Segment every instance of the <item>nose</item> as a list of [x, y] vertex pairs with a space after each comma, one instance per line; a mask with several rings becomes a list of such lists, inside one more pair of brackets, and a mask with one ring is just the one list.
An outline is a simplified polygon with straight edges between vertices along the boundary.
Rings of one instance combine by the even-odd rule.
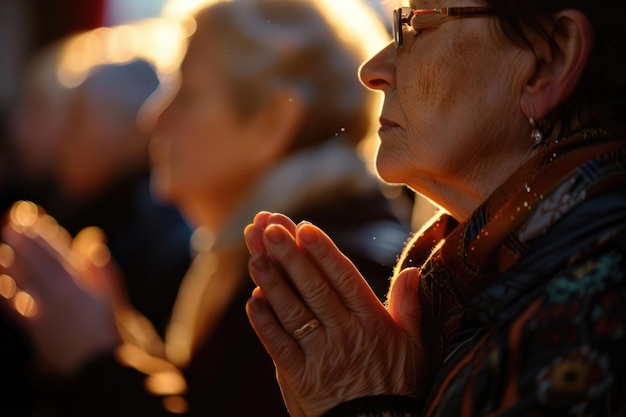
[[395, 71], [395, 57], [396, 53], [394, 44], [392, 42], [363, 64], [360, 69], [359, 74], [360, 79], [363, 84], [370, 89], [384, 91], [389, 88], [396, 88]]
[[178, 89], [179, 83], [177, 80], [165, 80], [167, 81], [162, 81], [158, 89], [145, 101], [140, 110], [137, 119], [137, 123], [140, 131], [146, 134], [151, 134], [157, 127], [164, 112], [168, 108]]

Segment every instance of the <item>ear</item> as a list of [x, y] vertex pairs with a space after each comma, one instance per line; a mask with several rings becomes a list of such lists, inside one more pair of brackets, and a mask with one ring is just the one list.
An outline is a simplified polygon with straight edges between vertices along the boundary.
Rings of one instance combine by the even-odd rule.
[[586, 16], [578, 10], [568, 9], [559, 12], [554, 16], [554, 20], [546, 27], [548, 34], [556, 45], [554, 50], [539, 36], [533, 46], [538, 60], [536, 70], [526, 85], [525, 92], [522, 97], [522, 110], [528, 118], [532, 117], [537, 120], [542, 120], [569, 97], [575, 89], [584, 70], [593, 46], [593, 30], [591, 24]]
[[[253, 122], [249, 127], [254, 130], [254, 134], [248, 135], [257, 142], [250, 144], [250, 149], [255, 149], [256, 156], [271, 161], [279, 159], [288, 152], [297, 139], [297, 133], [302, 125], [305, 112], [305, 103], [299, 94], [292, 89], [285, 88], [277, 91], [254, 117]], [[262, 143], [257, 143], [260, 136]]]

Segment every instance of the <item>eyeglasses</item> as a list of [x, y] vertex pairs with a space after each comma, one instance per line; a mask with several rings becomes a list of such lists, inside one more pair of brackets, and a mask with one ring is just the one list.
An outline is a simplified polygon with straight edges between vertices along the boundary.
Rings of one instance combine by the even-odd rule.
[[455, 7], [424, 9], [413, 9], [409, 7], [402, 7], [393, 10], [393, 18], [392, 22], [394, 42], [397, 49], [403, 46], [403, 25], [411, 25], [414, 30], [418, 31], [429, 28], [435, 27], [443, 23], [442, 18], [457, 18], [468, 17], [485, 16], [493, 14], [492, 10], [488, 7]]

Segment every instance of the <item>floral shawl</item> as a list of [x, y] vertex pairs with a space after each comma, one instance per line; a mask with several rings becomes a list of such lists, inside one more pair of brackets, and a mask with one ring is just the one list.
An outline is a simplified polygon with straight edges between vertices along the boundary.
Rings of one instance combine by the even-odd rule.
[[[419, 266], [421, 271], [420, 299], [423, 317], [423, 332], [431, 357], [428, 373], [433, 389], [425, 411], [427, 415], [494, 415], [503, 410], [512, 410], [527, 401], [552, 405], [565, 403], [573, 409], [612, 378], [606, 373], [607, 359], [590, 353], [588, 339], [594, 337], [587, 329], [568, 332], [567, 320], [555, 327], [538, 320], [535, 314], [592, 322], [577, 309], [589, 294], [595, 294], [593, 286], [604, 289], [619, 284], [621, 289], [609, 300], [596, 300], [596, 319], [605, 321], [604, 331], [622, 332], [621, 341], [623, 346], [626, 329], [614, 329], [610, 325], [626, 324], [624, 261], [619, 256], [606, 253], [592, 264], [581, 262], [593, 258], [594, 250], [626, 231], [626, 145], [624, 126], [619, 125], [583, 130], [542, 150], [503, 185], [463, 223], [459, 224], [445, 214], [436, 219], [409, 243], [398, 264], [398, 271], [409, 266]], [[539, 333], [532, 333], [533, 337], [572, 338], [573, 351], [565, 340], [547, 341], [546, 360], [562, 354], [561, 359], [574, 355], [588, 363], [587, 377], [593, 364], [596, 380], [584, 380], [585, 394], [569, 398], [562, 392], [555, 393], [554, 370], [541, 361], [535, 362], [536, 370], [526, 361], [533, 357], [522, 346], [531, 326]], [[582, 282], [593, 270], [595, 264], [604, 280]], [[603, 316], [602, 306], [619, 309], [617, 316]], [[554, 279], [558, 271], [569, 278]], [[582, 298], [569, 297], [577, 291]], [[566, 273], [568, 264], [575, 268]]]

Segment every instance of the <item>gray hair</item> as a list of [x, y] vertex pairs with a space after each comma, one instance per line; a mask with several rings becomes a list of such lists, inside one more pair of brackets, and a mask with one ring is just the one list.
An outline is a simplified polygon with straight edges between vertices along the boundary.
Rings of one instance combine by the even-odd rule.
[[354, 34], [342, 32], [341, 25], [327, 15], [327, 11], [315, 1], [277, 0], [235, 0], [224, 2], [218, 2], [202, 9], [196, 15], [196, 19], [208, 25], [215, 51], [216, 63], [221, 66], [225, 81], [232, 94], [234, 103], [243, 118], [254, 114], [278, 88], [287, 87], [295, 91], [305, 103], [307, 112], [296, 147], [304, 147], [333, 136], [344, 135], [357, 142], [364, 138], [368, 132], [372, 107], [375, 103], [373, 93], [365, 89], [358, 80], [358, 67], [367, 58], [357, 44], [365, 39], [356, 39]]

